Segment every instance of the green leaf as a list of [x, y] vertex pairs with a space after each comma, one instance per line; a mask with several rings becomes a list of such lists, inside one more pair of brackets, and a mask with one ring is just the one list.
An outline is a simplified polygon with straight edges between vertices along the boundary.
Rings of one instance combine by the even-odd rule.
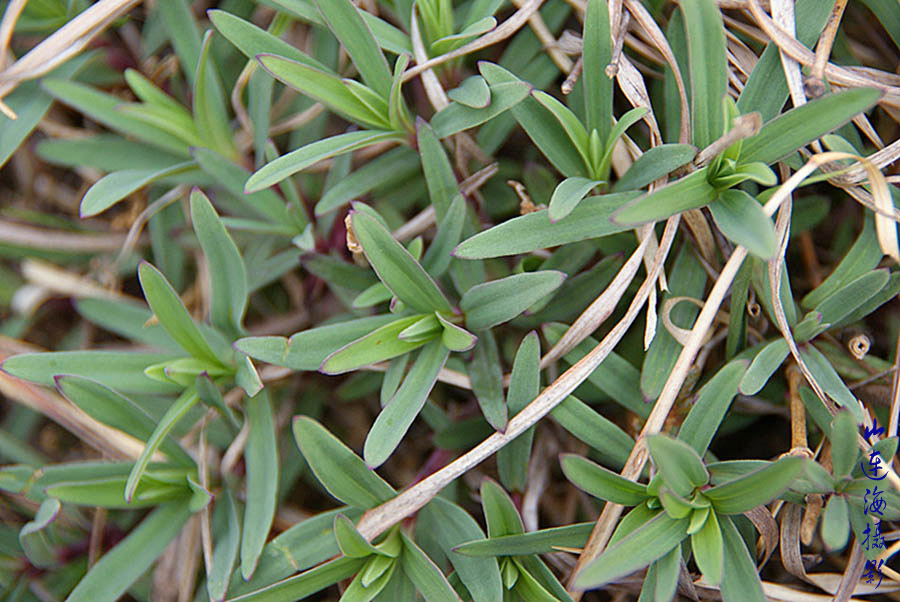
[[520, 562], [517, 559], [512, 561], [519, 567], [518, 578], [515, 585], [515, 590], [522, 598], [528, 602], [558, 602], [560, 599], [545, 589], [541, 583], [528, 571], [521, 566]]
[[390, 69], [369, 28], [354, 5], [348, 0], [313, 0], [325, 22], [344, 47], [365, 82], [382, 98], [387, 99], [390, 93], [392, 77]]
[[561, 182], [554, 191], [550, 201], [549, 210], [549, 220], [553, 223], [569, 215], [582, 199], [603, 181], [579, 177], [571, 177]]
[[859, 453], [857, 446], [857, 427], [852, 414], [848, 411], [840, 411], [834, 418], [829, 436], [832, 446], [832, 474], [837, 479], [849, 476], [855, 465]]
[[771, 219], [766, 215], [758, 201], [743, 190], [729, 189], [721, 192], [716, 200], [709, 204], [709, 209], [718, 228], [728, 238], [763, 260], [768, 260], [775, 256], [778, 250], [774, 225]]
[[363, 567], [365, 560], [342, 556], [296, 575], [247, 594], [233, 598], [228, 602], [290, 602], [307, 597], [354, 575]]
[[207, 580], [207, 591], [211, 599], [216, 602], [221, 602], [225, 598], [232, 573], [238, 554], [241, 536], [240, 518], [238, 508], [230, 489], [226, 487], [217, 499], [214, 517], [214, 523], [223, 525], [216, 529], [215, 546], [212, 559], [212, 567]]
[[376, 548], [363, 537], [356, 529], [352, 521], [342, 514], [335, 515], [334, 528], [334, 532], [336, 540], [341, 551], [345, 556], [353, 558], [365, 558], [374, 555], [383, 555], [384, 553]]
[[[610, 132], [604, 149], [602, 154], [599, 158], [594, 160], [593, 171], [595, 176], [602, 179], [608, 178], [612, 159], [613, 150], [618, 139], [624, 135], [627, 129], [642, 119], [650, 111], [645, 107], [635, 107], [623, 115], [615, 124]], [[598, 152], [594, 149], [594, 156]]]
[[695, 146], [702, 149], [716, 140], [723, 132], [724, 120], [722, 100], [727, 91], [727, 78], [728, 70], [725, 31], [719, 9], [714, 0], [687, 0], [680, 5], [684, 19], [690, 66], [691, 101], [693, 132], [692, 141]]
[[57, 79], [44, 79], [41, 84], [46, 91], [58, 100], [97, 122], [125, 135], [132, 136], [142, 141], [186, 159], [190, 157], [188, 146], [179, 138], [117, 110], [122, 103], [120, 98], [97, 91], [84, 84]]
[[318, 140], [271, 161], [255, 172], [247, 181], [245, 187], [245, 192], [250, 193], [256, 192], [278, 183], [288, 177], [305, 169], [322, 160], [379, 143], [398, 139], [398, 133], [374, 130], [361, 130], [338, 135]]
[[554, 408], [551, 413], [554, 419], [568, 432], [591, 447], [599, 459], [616, 468], [623, 468], [634, 446], [634, 440], [617, 425], [575, 397], [570, 395]]
[[497, 343], [490, 329], [480, 333], [479, 339], [474, 348], [472, 359], [466, 364], [466, 370], [470, 379], [473, 393], [484, 417], [494, 429], [502, 432], [505, 430], [508, 418], [508, 409], [503, 395], [502, 368]]
[[426, 342], [431, 340], [437, 336], [442, 330], [440, 323], [437, 318], [437, 312], [434, 313], [421, 315], [413, 324], [406, 328], [398, 334], [398, 338], [406, 342], [413, 343]]
[[373, 468], [381, 465], [394, 451], [425, 403], [436, 381], [438, 374], [449, 356], [449, 349], [436, 340], [425, 346], [411, 368], [405, 380], [388, 404], [381, 412], [369, 431], [365, 443], [363, 456], [367, 464]]
[[468, 556], [480, 557], [503, 556], [518, 556], [532, 554], [544, 554], [554, 552], [557, 548], [572, 547], [580, 548], [586, 544], [593, 527], [593, 523], [578, 523], [575, 524], [512, 535], [496, 537], [468, 542], [455, 547], [455, 551]]
[[648, 498], [647, 487], [642, 484], [631, 481], [615, 473], [580, 456], [573, 454], [562, 454], [560, 458], [560, 465], [567, 479], [580, 489], [597, 498], [628, 506], [638, 505]]
[[390, 233], [370, 215], [356, 210], [351, 215], [353, 230], [367, 258], [381, 280], [401, 300], [409, 306], [423, 312], [440, 311], [451, 311], [450, 305], [436, 284], [422, 267]]
[[208, 17], [218, 31], [249, 59], [253, 59], [259, 54], [272, 54], [305, 64], [316, 69], [327, 72], [332, 71], [328, 67], [304, 53], [292, 45], [236, 15], [224, 10], [215, 9], [207, 11]]
[[162, 273], [144, 260], [139, 267], [139, 278], [144, 295], [150, 307], [167, 333], [186, 351], [198, 359], [204, 359], [219, 365], [223, 364], [196, 325], [175, 291], [164, 277]]
[[821, 528], [822, 538], [828, 551], [842, 550], [847, 544], [851, 529], [848, 505], [846, 497], [835, 494], [830, 496], [823, 515]]
[[28, 561], [34, 566], [40, 568], [48, 568], [58, 564], [59, 560], [52, 541], [47, 532], [47, 527], [54, 522], [61, 508], [60, 500], [49, 498], [43, 501], [37, 510], [33, 519], [24, 525], [19, 532], [18, 539]]
[[612, 37], [610, 32], [609, 13], [606, 3], [599, 0], [589, 0], [586, 8], [583, 42], [583, 85], [587, 130], [597, 130], [601, 140], [607, 140], [611, 126], [610, 118], [613, 114], [613, 81], [605, 74], [605, 69], [612, 61]]
[[106, 210], [141, 188], [164, 178], [196, 171], [196, 165], [192, 160], [161, 169], [129, 169], [108, 174], [93, 184], [87, 191], [81, 201], [79, 213], [81, 218], [94, 216]]
[[160, 325], [142, 326], [152, 318], [152, 314], [143, 303], [139, 304], [131, 301], [117, 299], [83, 298], [75, 301], [76, 309], [80, 315], [94, 324], [106, 330], [120, 335], [130, 340], [142, 343], [155, 348], [171, 351], [180, 352], [181, 348], [165, 331]]
[[[669, 602], [674, 599], [675, 594], [679, 579], [682, 557], [680, 548], [676, 547], [667, 554], [651, 565], [650, 570], [655, 569], [655, 577], [654, 590], [655, 598], [654, 602]], [[645, 583], [650, 580], [650, 574], [648, 570], [648, 575]]]
[[730, 406], [731, 402], [737, 394], [739, 385], [750, 363], [745, 360], [733, 360], [721, 368], [700, 390], [678, 433], [678, 439], [686, 443], [700, 455], [706, 452]]
[[810, 340], [833, 325], [839, 323], [878, 294], [889, 282], [891, 275], [889, 269], [877, 269], [863, 274], [854, 280], [845, 285], [821, 301], [794, 329], [794, 335], [798, 342], [805, 342]]
[[435, 210], [436, 220], [439, 225], [443, 223], [453, 201], [460, 193], [458, 184], [448, 157], [437, 135], [430, 125], [421, 118], [417, 118], [416, 124], [417, 132], [417, 146], [430, 200]]
[[650, 149], [637, 158], [625, 174], [615, 182], [612, 188], [613, 192], [641, 189], [658, 179], [693, 160], [697, 152], [697, 148], [691, 145], [679, 144], [663, 144]]
[[382, 557], [374, 557], [368, 561], [363, 570], [356, 575], [342, 595], [343, 602], [369, 602], [379, 594], [387, 585], [398, 565], [395, 561], [386, 559]]
[[506, 492], [496, 482], [486, 477], [481, 483], [480, 492], [482, 505], [488, 529], [488, 537], [490, 538], [508, 535], [516, 535], [524, 533], [524, 527], [518, 511]]
[[440, 323], [442, 328], [442, 333], [441, 337], [443, 345], [451, 351], [464, 352], [473, 348], [477, 341], [478, 337], [446, 319], [441, 314], [436, 312], [435, 315]]
[[549, 111], [562, 127], [572, 144], [576, 149], [584, 162], [585, 167], [589, 169], [592, 165], [589, 147], [588, 134], [583, 125], [575, 114], [567, 107], [551, 95], [539, 90], [534, 90], [531, 94], [543, 107]]
[[723, 543], [723, 560], [721, 588], [722, 595], [726, 602], [765, 602], [766, 598], [763, 592], [755, 562], [737, 529], [729, 517], [721, 517], [721, 527]]
[[757, 135], [743, 141], [740, 158], [741, 164], [756, 161], [770, 164], [821, 136], [839, 127], [861, 112], [868, 110], [881, 98], [882, 94], [879, 90], [871, 88], [855, 88], [818, 98], [784, 113], [766, 123]]
[[687, 210], [700, 208], [714, 201], [717, 195], [716, 189], [707, 182], [707, 168], [703, 168], [686, 176], [655, 191], [643, 195], [628, 203], [612, 214], [612, 221], [623, 227], [629, 227], [652, 221], [658, 221]]
[[800, 354], [813, 376], [828, 396], [832, 398], [839, 406], [849, 410], [858, 425], [864, 422], [860, 402], [848, 388], [827, 358], [812, 345], [807, 344], [799, 347]]
[[366, 466], [362, 459], [316, 421], [305, 416], [296, 416], [293, 423], [294, 436], [302, 454], [306, 459], [315, 475], [331, 495], [347, 504], [361, 508], [372, 508], [396, 495], [394, 489]]
[[508, 321], [525, 311], [533, 304], [558, 288], [566, 277], [566, 273], [553, 270], [544, 270], [535, 272], [527, 272], [474, 286], [465, 293], [460, 302], [460, 307], [465, 313], [467, 327], [473, 330], [484, 330]]
[[460, 104], [471, 108], [480, 109], [487, 108], [491, 101], [491, 93], [489, 88], [483, 77], [479, 75], [474, 75], [467, 78], [457, 87], [447, 92], [447, 96]]
[[687, 537], [686, 531], [688, 519], [672, 519], [663, 512], [648, 521], [612, 546], [577, 574], [574, 584], [579, 589], [596, 588], [618, 578], [629, 574], [660, 558], [677, 546]]
[[248, 303], [247, 273], [241, 254], [216, 213], [208, 198], [198, 189], [193, 189], [190, 198], [191, 218], [193, 226], [207, 261], [211, 284], [211, 299], [210, 318], [213, 324], [224, 332], [241, 332], [243, 317]]
[[782, 337], [767, 344], [757, 353], [740, 381], [739, 390], [742, 394], [753, 395], [760, 391], [766, 384], [773, 374], [781, 365], [790, 352], [787, 343]]
[[647, 440], [650, 453], [665, 482], [673, 491], [682, 496], [688, 497], [694, 489], [709, 483], [709, 474], [697, 452], [685, 442], [670, 438], [664, 435], [653, 435]]
[[338, 349], [326, 357], [319, 369], [325, 374], [338, 374], [354, 370], [366, 365], [390, 359], [417, 349], [427, 343], [429, 339], [408, 341], [398, 338], [399, 334], [422, 319], [421, 315], [397, 319], [390, 323], [375, 329], [368, 334]]
[[459, 602], [460, 598], [437, 566], [414, 541], [401, 532], [400, 534], [403, 542], [403, 549], [401, 559], [401, 565], [404, 572], [414, 584], [425, 600], [437, 602]]
[[450, 561], [460, 579], [470, 593], [474, 602], [496, 602], [503, 599], [503, 587], [497, 561], [493, 558], [474, 558], [465, 556], [452, 549], [465, 542], [484, 539], [484, 534], [475, 519], [467, 512], [458, 506], [440, 497], [436, 497], [418, 513], [417, 530], [419, 534], [425, 532], [433, 536]]
[[70, 351], [21, 354], [6, 359], [0, 366], [7, 373], [19, 378], [47, 386], [54, 386], [54, 376], [61, 374], [68, 374], [88, 377], [106, 386], [125, 393], [151, 393], [162, 394], [182, 391], [182, 387], [168, 383], [162, 383], [149, 378], [142, 373], [148, 365], [176, 357], [169, 354], [112, 351]]
[[454, 250], [453, 256], [463, 259], [481, 259], [527, 253], [539, 249], [602, 237], [622, 231], [629, 227], [611, 223], [610, 219], [614, 211], [624, 203], [640, 195], [636, 191], [584, 198], [568, 216], [554, 223], [550, 222], [548, 212], [538, 211], [514, 218], [483, 231], [464, 241]]
[[[538, 394], [540, 390], [540, 342], [536, 332], [532, 331], [524, 337], [517, 350], [511, 372], [507, 398], [507, 411], [512, 418], [525, 408]], [[534, 433], [534, 428], [530, 428], [525, 432], [499, 450], [497, 454], [497, 467], [501, 482], [509, 490], [525, 491]]]
[[458, 194], [453, 199], [444, 217], [438, 225], [437, 232], [434, 239], [422, 258], [422, 267], [434, 278], [439, 278], [450, 266], [453, 248], [458, 244], [466, 219], [466, 202], [462, 195]]
[[191, 515], [189, 508], [183, 503], [162, 504], [148, 516], [121, 541], [113, 548], [104, 554], [66, 598], [67, 602], [88, 602], [111, 601], [119, 599], [140, 576], [146, 572], [180, 531]]
[[189, 388], [171, 405], [160, 419], [156, 427], [144, 447], [133, 467], [128, 477], [124, 493], [125, 502], [130, 502], [141, 479], [153, 455], [167, 437], [176, 424], [185, 416], [198, 400], [196, 392]]
[[719, 585], [723, 575], [724, 553], [724, 546], [722, 534], [715, 512], [708, 512], [704, 525], [698, 532], [691, 536], [691, 543], [695, 561], [703, 576], [705, 581], [713, 585]]
[[817, 306], [828, 297], [857, 278], [860, 274], [864, 274], [876, 268], [883, 255], [875, 230], [873, 216], [867, 212], [863, 221], [863, 228], [853, 245], [844, 255], [840, 262], [822, 283], [802, 299], [801, 304], [804, 308], [810, 309]]
[[451, 103], [435, 115], [430, 122], [436, 136], [440, 138], [444, 138], [459, 132], [482, 124], [498, 116], [522, 103], [529, 95], [532, 89], [528, 82], [516, 81], [492, 83], [490, 87], [490, 102], [483, 108], [477, 108], [458, 102]]
[[296, 333], [289, 339], [271, 336], [257, 337], [247, 337], [236, 341], [234, 345], [236, 349], [258, 360], [299, 370], [318, 370], [324, 360], [331, 354], [368, 333], [397, 320], [396, 316], [388, 314], [355, 319], [310, 329]]
[[210, 30], [204, 35], [194, 83], [193, 96], [193, 112], [198, 134], [208, 147], [231, 159], [238, 159], [238, 153], [230, 126], [223, 93], [215, 65], [210, 58], [210, 49], [213, 32]]
[[[146, 471], [145, 477], [136, 489], [131, 501], [126, 503], [124, 495], [127, 481], [127, 473], [119, 476], [77, 480], [73, 476], [44, 488], [44, 493], [48, 496], [57, 499], [64, 503], [113, 509], [132, 509], [158, 505], [163, 502], [176, 501], [189, 505], [191, 494], [184, 469], [170, 470], [164, 471]], [[178, 480], [177, 484], [172, 482], [173, 478]]]
[[703, 495], [711, 501], [716, 512], [720, 514], [739, 514], [761, 504], [766, 504], [783, 492], [802, 471], [806, 460], [798, 457], [784, 457], [779, 460], [739, 478], [703, 491]]
[[277, 447], [277, 432], [268, 393], [264, 391], [246, 400], [245, 406], [249, 423], [249, 434], [245, 451], [247, 494], [241, 542], [241, 572], [244, 579], [249, 580], [255, 570], [274, 518], [277, 502], [279, 471], [279, 463]]
[[[579, 153], [553, 115], [535, 99], [529, 95], [511, 109], [511, 113], [523, 128], [529, 137], [553, 165], [567, 177], [578, 176], [587, 176], [584, 162]], [[503, 67], [491, 63], [481, 62], [478, 67], [482, 75], [492, 87], [502, 83], [522, 81]]]
[[[143, 408], [130, 399], [95, 381], [80, 376], [68, 375], [60, 375], [55, 378], [56, 385], [60, 393], [90, 416], [103, 423], [120, 430], [142, 441], [148, 440], [155, 429], [157, 423]], [[178, 464], [191, 467], [195, 465], [194, 461], [174, 439], [167, 437], [160, 442], [160, 450]]]

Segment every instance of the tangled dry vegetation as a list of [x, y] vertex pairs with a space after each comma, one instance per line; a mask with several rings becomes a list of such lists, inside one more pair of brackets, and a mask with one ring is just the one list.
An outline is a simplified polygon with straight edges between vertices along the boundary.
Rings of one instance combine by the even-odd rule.
[[894, 467], [900, 409], [900, 287], [896, 159], [900, 150], [900, 6], [896, 0], [161, 0], [8, 0], [0, 3], [0, 362], [0, 601], [225, 600], [453, 601], [716, 600], [731, 602], [896, 599], [900, 481]]

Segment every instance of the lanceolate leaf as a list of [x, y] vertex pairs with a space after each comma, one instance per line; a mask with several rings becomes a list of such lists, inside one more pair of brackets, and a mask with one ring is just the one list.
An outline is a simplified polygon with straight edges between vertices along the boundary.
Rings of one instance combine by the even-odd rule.
[[101, 213], [141, 188], [161, 179], [189, 172], [196, 169], [196, 165], [192, 160], [161, 169], [131, 169], [113, 172], [105, 176], [92, 185], [85, 194], [81, 202], [79, 213], [81, 217], [90, 217]]
[[716, 197], [716, 191], [707, 181], [707, 168], [702, 168], [689, 175], [651, 193], [646, 194], [629, 203], [614, 213], [612, 217], [613, 222], [625, 226], [631, 226], [652, 221], [658, 221], [680, 212], [705, 206], [712, 202]]
[[716, 512], [723, 514], [736, 514], [744, 512], [758, 505], [767, 503], [782, 493], [802, 470], [805, 460], [798, 457], [785, 457], [745, 476], [704, 491], [703, 494], [711, 501]]
[[472, 287], [463, 296], [459, 307], [466, 313], [466, 327], [476, 331], [489, 328], [510, 320], [524, 311], [534, 303], [558, 288], [566, 277], [565, 273], [552, 270], [522, 273]]
[[313, 0], [328, 26], [341, 42], [366, 83], [382, 98], [387, 99], [391, 88], [391, 71], [370, 30], [353, 4], [348, 0]]
[[491, 331], [487, 330], [480, 333], [479, 339], [474, 349], [472, 359], [467, 365], [467, 370], [477, 402], [485, 419], [497, 430], [501, 431], [505, 430], [508, 418], [508, 411], [503, 393], [502, 374], [497, 343]]
[[213, 556], [212, 568], [207, 579], [207, 588], [210, 598], [216, 602], [224, 600], [234, 565], [238, 555], [241, 536], [239, 511], [233, 495], [229, 489], [225, 488], [221, 494], [217, 496], [214, 520], [214, 526], [219, 515], [224, 515], [224, 524], [219, 528], [215, 530], [216, 535]]
[[530, 554], [543, 554], [553, 552], [555, 548], [568, 547], [580, 548], [586, 544], [594, 523], [578, 523], [566, 526], [545, 529], [514, 535], [495, 537], [489, 539], [473, 541], [458, 546], [454, 549], [461, 554], [478, 557], [499, 556], [516, 556]]
[[423, 340], [417, 339], [409, 341], [399, 338], [401, 332], [420, 321], [423, 316], [419, 315], [410, 317], [398, 319], [384, 326], [378, 328], [332, 353], [322, 362], [320, 370], [327, 374], [338, 374], [354, 370], [366, 365], [393, 358], [421, 347], [428, 342], [427, 338]]
[[250, 430], [244, 455], [246, 463], [247, 477], [247, 495], [241, 542], [241, 572], [245, 580], [249, 579], [255, 570], [274, 517], [277, 503], [279, 465], [277, 446], [277, 433], [268, 392], [264, 390], [255, 396], [248, 399], [245, 403]]
[[697, 452], [684, 442], [660, 434], [651, 436], [648, 440], [648, 446], [654, 461], [659, 469], [666, 484], [679, 495], [687, 497], [696, 488], [706, 484], [709, 480], [709, 474]]
[[294, 576], [280, 581], [247, 594], [230, 599], [236, 602], [290, 602], [307, 597], [340, 581], [351, 577], [363, 567], [365, 560], [345, 557], [340, 557]]
[[721, 192], [718, 198], [708, 206], [718, 228], [732, 241], [745, 247], [750, 252], [764, 260], [770, 260], [778, 250], [773, 221], [762, 211], [762, 205], [754, 198], [742, 190], [736, 189], [729, 189]]
[[367, 258], [379, 277], [397, 297], [409, 306], [423, 312], [452, 310], [449, 303], [435, 283], [420, 265], [398, 241], [373, 218], [365, 213], [357, 211], [352, 214], [353, 230]]
[[729, 517], [721, 517], [721, 527], [724, 553], [723, 558], [721, 589], [723, 596], [727, 602], [763, 602], [767, 599], [763, 592], [755, 562], [737, 529]]
[[868, 109], [878, 101], [882, 93], [874, 88], [856, 88], [821, 97], [786, 112], [765, 124], [756, 136], [744, 140], [740, 157], [742, 163], [757, 161], [772, 163], [817, 138], [837, 128], [859, 113]]
[[[512, 418], [538, 395], [540, 388], [540, 343], [536, 332], [532, 331], [523, 340], [516, 353], [511, 373], [507, 399], [507, 409]], [[534, 429], [531, 428], [497, 452], [497, 466], [501, 481], [507, 489], [525, 491], [525, 488], [530, 461]]]
[[492, 558], [476, 558], [468, 557], [453, 551], [454, 547], [466, 542], [484, 539], [484, 534], [475, 519], [460, 507], [440, 497], [436, 497], [418, 513], [417, 531], [431, 533], [452, 564], [462, 582], [471, 594], [474, 602], [495, 602], [503, 599], [503, 587], [497, 560]]
[[426, 600], [438, 602], [459, 602], [459, 597], [438, 567], [410, 538], [401, 533], [403, 541], [402, 562], [403, 571], [416, 586], [417, 590], [421, 593]]
[[724, 546], [720, 526], [715, 512], [708, 512], [706, 522], [699, 532], [691, 536], [691, 542], [695, 560], [704, 577], [704, 580], [714, 585], [718, 584], [722, 578], [724, 555], [723, 550]]
[[382, 464], [396, 448], [426, 401], [436, 381], [438, 373], [445, 363], [450, 352], [439, 340], [434, 340], [423, 348], [400, 388], [379, 415], [368, 434], [364, 448], [364, 457], [367, 464], [373, 468]]
[[142, 262], [139, 268], [139, 277], [145, 298], [164, 329], [186, 351], [198, 359], [205, 359], [216, 364], [222, 364], [216, 354], [196, 325], [177, 294], [159, 270], [147, 262]]
[[699, 454], [704, 454], [716, 433], [733, 399], [737, 393], [740, 382], [748, 367], [747, 360], [734, 360], [720, 369], [701, 389], [678, 433], [678, 439], [688, 444]]
[[615, 182], [612, 188], [613, 192], [641, 189], [657, 179], [692, 161], [697, 152], [696, 146], [677, 144], [664, 144], [650, 149], [637, 158], [625, 174]]
[[647, 489], [645, 485], [628, 480], [611, 471], [580, 456], [572, 454], [564, 454], [559, 461], [564, 473], [569, 480], [579, 488], [597, 498], [624, 505], [632, 506], [642, 503], [648, 496]]
[[537, 211], [505, 221], [462, 242], [454, 251], [453, 256], [464, 259], [481, 259], [526, 253], [539, 249], [606, 236], [628, 228], [614, 224], [610, 220], [613, 212], [624, 203], [637, 197], [640, 193], [628, 192], [586, 198], [566, 217], [554, 223], [550, 221], [547, 211]]
[[609, 12], [606, 3], [599, 0], [589, 0], [586, 10], [583, 43], [583, 59], [584, 63], [583, 82], [588, 132], [596, 128], [602, 141], [606, 140], [611, 127], [610, 117], [613, 112], [613, 80], [606, 75], [605, 70], [612, 60], [612, 38], [610, 34]]
[[170, 542], [180, 531], [191, 515], [190, 509], [183, 503], [162, 504], [148, 516], [123, 540], [110, 550], [106, 552], [79, 583], [66, 599], [69, 602], [96, 602], [102, 600], [118, 600], [128, 589], [156, 560]]
[[210, 319], [222, 332], [241, 332], [244, 312], [246, 311], [248, 294], [246, 267], [238, 249], [219, 218], [207, 197], [196, 188], [191, 194], [190, 204], [193, 225], [207, 261], [211, 283], [211, 298]]
[[579, 177], [572, 177], [565, 180], [558, 185], [552, 195], [548, 211], [551, 222], [555, 222], [567, 216], [588, 193], [602, 181]]
[[382, 142], [397, 139], [398, 135], [394, 132], [375, 130], [356, 131], [318, 140], [271, 161], [255, 172], [247, 181], [245, 187], [245, 192], [249, 193], [256, 192], [280, 182], [286, 178], [305, 169], [322, 160]]
[[317, 422], [307, 417], [299, 416], [294, 419], [293, 428], [295, 439], [301, 451], [318, 479], [333, 496], [347, 504], [361, 508], [371, 508], [389, 499], [395, 495], [393, 488], [367, 467], [363, 460]]
[[575, 586], [579, 588], [595, 588], [639, 569], [662, 557], [685, 539], [688, 519], [673, 519], [664, 513], [660, 513], [623, 539], [607, 549], [604, 553], [580, 572], [575, 578]]
[[234, 139], [228, 123], [228, 117], [224, 102], [222, 88], [215, 65], [210, 59], [210, 46], [213, 32], [209, 30], [204, 37], [196, 73], [193, 98], [193, 110], [197, 131], [206, 146], [233, 160], [237, 158], [237, 150], [234, 143]]
[[724, 121], [722, 106], [722, 100], [727, 90], [727, 79], [728, 69], [725, 33], [719, 8], [713, 0], [686, 0], [681, 6], [686, 32], [690, 65], [691, 100], [693, 131], [693, 144], [699, 148], [704, 148], [714, 141], [723, 133]]
[[[129, 434], [142, 441], [148, 440], [156, 427], [155, 421], [144, 409], [133, 401], [111, 389], [87, 378], [71, 375], [61, 375], [56, 378], [56, 386], [64, 396], [95, 419]], [[160, 450], [181, 465], [194, 466], [194, 461], [177, 442], [167, 436], [160, 442]]]
[[124, 493], [125, 500], [130, 501], [149, 463], [152, 456], [174, 427], [187, 413], [199, 399], [196, 392], [189, 388], [173, 403], [162, 417], [151, 435], [129, 475]]

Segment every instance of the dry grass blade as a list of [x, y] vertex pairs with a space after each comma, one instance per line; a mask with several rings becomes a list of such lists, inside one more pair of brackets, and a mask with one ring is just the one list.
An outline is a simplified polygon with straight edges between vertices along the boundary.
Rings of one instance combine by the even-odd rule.
[[35, 47], [12, 65], [0, 73], [0, 98], [6, 97], [20, 82], [39, 77], [71, 58], [80, 51], [116, 19], [138, 4], [142, 0], [100, 0], [73, 19]]

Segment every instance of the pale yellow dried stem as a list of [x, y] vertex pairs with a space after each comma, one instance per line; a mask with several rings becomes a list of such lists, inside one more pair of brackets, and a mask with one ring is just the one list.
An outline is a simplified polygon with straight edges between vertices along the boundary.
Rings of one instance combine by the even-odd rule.
[[0, 73], [0, 98], [6, 97], [20, 82], [40, 77], [74, 56], [116, 19], [138, 4], [141, 0], [99, 0], [40, 43], [11, 66]]

